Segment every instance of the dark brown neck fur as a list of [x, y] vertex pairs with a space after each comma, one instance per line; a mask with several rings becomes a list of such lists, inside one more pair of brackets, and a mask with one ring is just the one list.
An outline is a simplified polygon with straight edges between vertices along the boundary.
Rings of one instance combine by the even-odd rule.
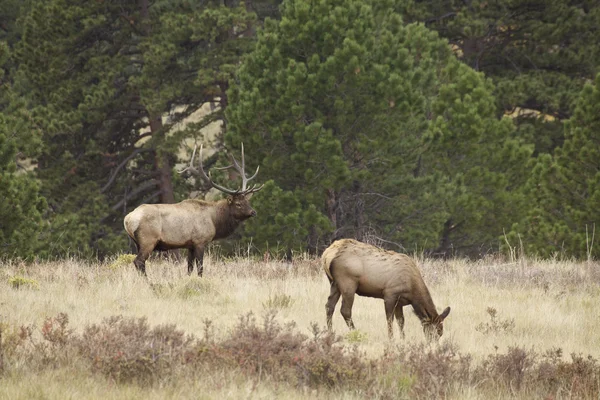
[[215, 234], [214, 239], [219, 239], [227, 237], [233, 233], [242, 221], [236, 219], [231, 215], [230, 210], [227, 199], [224, 199], [217, 202], [216, 212], [214, 220], [215, 230]]

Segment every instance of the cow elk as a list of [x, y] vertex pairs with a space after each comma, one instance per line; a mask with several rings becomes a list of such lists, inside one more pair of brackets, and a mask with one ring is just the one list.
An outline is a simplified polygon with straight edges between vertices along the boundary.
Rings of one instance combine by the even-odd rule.
[[247, 187], [248, 182], [255, 178], [259, 169], [249, 178], [245, 174], [245, 157], [242, 143], [241, 164], [231, 155], [232, 165], [221, 169], [234, 168], [242, 178], [241, 188], [236, 190], [226, 188], [215, 183], [205, 172], [202, 165], [202, 145], [200, 149], [200, 172], [193, 165], [196, 152], [195, 146], [189, 167], [178, 172], [183, 173], [187, 171], [208, 180], [213, 187], [228, 195], [225, 199], [213, 202], [194, 199], [190, 199], [174, 204], [142, 204], [124, 218], [125, 229], [136, 244], [138, 252], [133, 264], [141, 274], [146, 275], [145, 262], [154, 250], [162, 251], [171, 249], [188, 248], [188, 274], [192, 273], [195, 261], [199, 277], [203, 272], [203, 259], [205, 248], [211, 241], [227, 237], [234, 232], [240, 223], [257, 214], [248, 201], [252, 194], [260, 190], [262, 186]]
[[330, 283], [330, 293], [326, 306], [327, 327], [332, 330], [332, 316], [338, 300], [342, 297], [341, 313], [350, 329], [355, 329], [351, 314], [355, 295], [384, 299], [389, 339], [393, 338], [393, 320], [395, 315], [397, 320], [401, 336], [404, 337], [404, 323], [403, 306], [412, 305], [414, 312], [421, 321], [425, 335], [428, 340], [436, 340], [443, 335], [443, 322], [450, 312], [449, 306], [439, 315], [415, 261], [404, 254], [388, 251], [351, 239], [343, 239], [335, 242], [326, 249], [322, 255], [322, 264]]

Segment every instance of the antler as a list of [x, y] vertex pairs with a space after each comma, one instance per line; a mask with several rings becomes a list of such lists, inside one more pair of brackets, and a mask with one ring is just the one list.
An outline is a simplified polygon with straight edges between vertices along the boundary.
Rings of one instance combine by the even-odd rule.
[[242, 165], [240, 166], [236, 159], [231, 154], [231, 158], [233, 162], [233, 166], [242, 178], [242, 184], [241, 193], [247, 194], [256, 192], [260, 190], [265, 185], [259, 185], [261, 186], [254, 185], [249, 190], [247, 187], [247, 183], [256, 177], [258, 173], [260, 166], [258, 166], [254, 174], [250, 178], [246, 177], [245, 172], [245, 165], [244, 146], [242, 142], [241, 147], [241, 157]]
[[244, 149], [242, 143], [242, 165], [240, 166], [237, 160], [231, 154], [231, 157], [233, 164], [226, 167], [221, 167], [216, 169], [223, 170], [234, 168], [239, 173], [242, 178], [242, 189], [234, 190], [226, 188], [216, 183], [210, 178], [210, 174], [207, 175], [203, 168], [202, 159], [203, 143], [200, 149], [200, 163], [199, 161], [200, 171], [193, 167], [193, 163], [197, 147], [195, 144], [189, 167], [177, 172], [182, 173], [189, 171], [197, 175], [201, 175], [210, 182], [213, 187], [227, 194], [233, 195], [240, 194], [245, 195], [259, 191], [265, 185], [259, 185], [261, 186], [253, 185], [249, 190], [247, 187], [247, 183], [251, 180], [255, 178], [259, 170], [259, 165], [254, 173], [251, 177], [247, 178], [244, 171], [245, 165]]

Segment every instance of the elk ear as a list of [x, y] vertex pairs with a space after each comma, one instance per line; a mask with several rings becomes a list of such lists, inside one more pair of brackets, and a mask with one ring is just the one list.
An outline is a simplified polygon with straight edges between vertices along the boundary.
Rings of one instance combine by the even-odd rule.
[[441, 322], [447, 317], [450, 312], [450, 307], [448, 307], [441, 313], [438, 318], [439, 322]]
[[245, 197], [248, 201], [253, 195], [253, 193], [250, 193], [246, 195], [245, 196]]

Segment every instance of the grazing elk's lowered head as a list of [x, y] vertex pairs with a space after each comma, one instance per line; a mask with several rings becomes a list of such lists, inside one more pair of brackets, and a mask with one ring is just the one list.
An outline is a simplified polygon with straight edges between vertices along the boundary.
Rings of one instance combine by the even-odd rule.
[[220, 169], [234, 168], [243, 180], [240, 189], [232, 190], [217, 184], [205, 172], [202, 165], [202, 145], [200, 151], [200, 170], [196, 169], [193, 165], [197, 147], [195, 147], [188, 167], [179, 172], [189, 172], [208, 180], [213, 187], [228, 195], [227, 198], [215, 202], [192, 199], [173, 204], [142, 204], [125, 217], [124, 224], [126, 231], [136, 244], [138, 251], [134, 264], [138, 270], [145, 275], [145, 262], [153, 250], [165, 250], [181, 248], [189, 249], [188, 262], [188, 273], [192, 273], [195, 262], [201, 277], [203, 270], [203, 257], [205, 246], [213, 240], [227, 237], [234, 232], [241, 222], [255, 215], [256, 211], [251, 207], [249, 200], [252, 194], [260, 190], [262, 186], [254, 185], [248, 188], [248, 182], [256, 177], [259, 167], [251, 177], [246, 177], [243, 144], [240, 163], [231, 155], [232, 165]]

